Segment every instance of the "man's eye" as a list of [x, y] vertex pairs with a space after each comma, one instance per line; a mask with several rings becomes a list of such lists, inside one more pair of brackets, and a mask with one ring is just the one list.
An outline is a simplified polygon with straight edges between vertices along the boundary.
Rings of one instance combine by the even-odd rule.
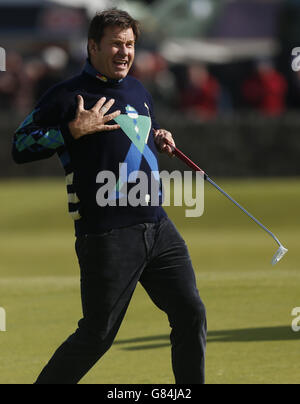
[[[113, 42], [113, 46], [120, 47], [123, 45], [123, 42]], [[132, 48], [134, 47], [134, 43], [129, 43], [125, 45], [127, 46], [125, 47]]]

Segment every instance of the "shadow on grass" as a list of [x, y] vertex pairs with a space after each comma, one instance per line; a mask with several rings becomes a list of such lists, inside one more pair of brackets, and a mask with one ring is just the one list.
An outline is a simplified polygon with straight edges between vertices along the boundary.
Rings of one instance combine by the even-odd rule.
[[[250, 342], [273, 341], [277, 341], [300, 340], [300, 332], [298, 333], [292, 331], [291, 327], [285, 326], [281, 326], [277, 327], [252, 328], [244, 329], [222, 330], [208, 332], [208, 343], [219, 342]], [[169, 335], [158, 335], [156, 336], [152, 336], [136, 338], [124, 340], [117, 340], [113, 345], [117, 345], [138, 344], [136, 345], [122, 348], [125, 350], [138, 350], [155, 349], [170, 346], [170, 342]]]

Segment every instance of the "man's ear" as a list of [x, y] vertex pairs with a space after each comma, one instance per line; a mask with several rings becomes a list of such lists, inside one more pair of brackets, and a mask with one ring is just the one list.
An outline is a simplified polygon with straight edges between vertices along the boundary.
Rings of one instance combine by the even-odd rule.
[[95, 55], [98, 50], [99, 52], [99, 47], [95, 41], [94, 39], [89, 39], [88, 42], [88, 47], [90, 55]]

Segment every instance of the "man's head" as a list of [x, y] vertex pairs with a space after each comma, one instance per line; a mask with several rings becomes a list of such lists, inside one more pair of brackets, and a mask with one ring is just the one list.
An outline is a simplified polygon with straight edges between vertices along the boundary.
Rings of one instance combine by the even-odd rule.
[[91, 22], [88, 35], [88, 50], [89, 58], [93, 66], [102, 74], [111, 79], [121, 79], [126, 77], [132, 65], [135, 54], [135, 44], [140, 34], [139, 23], [126, 12], [118, 9], [110, 9], [96, 15]]

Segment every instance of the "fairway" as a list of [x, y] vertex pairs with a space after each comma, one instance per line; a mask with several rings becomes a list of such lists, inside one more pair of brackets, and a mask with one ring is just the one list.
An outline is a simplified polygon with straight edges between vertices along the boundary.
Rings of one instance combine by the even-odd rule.
[[[207, 309], [208, 321], [208, 335], [206, 376], [208, 384], [253, 383], [300, 383], [299, 347], [300, 334], [291, 329], [293, 308], [300, 307], [300, 217], [299, 213], [300, 179], [223, 180], [216, 178], [217, 183], [276, 234], [290, 252], [276, 267], [271, 267], [271, 259], [278, 247], [274, 240], [231, 203], [207, 183], [205, 189], [205, 213], [201, 218], [190, 219], [184, 218], [184, 208], [167, 208], [167, 212], [185, 239], [190, 251], [196, 273], [199, 291]], [[81, 316], [79, 281], [79, 270], [75, 255], [73, 224], [67, 213], [67, 198], [64, 181], [57, 179], [34, 180], [1, 180], [0, 185], [1, 194], [0, 231], [0, 305], [6, 312], [6, 332], [0, 332], [0, 384], [32, 384], [57, 347], [74, 331]], [[113, 347], [82, 381], [83, 384], [136, 383], [162, 384], [174, 382], [171, 366], [169, 337], [170, 329], [165, 314], [155, 307], [141, 286], [138, 287]]]

